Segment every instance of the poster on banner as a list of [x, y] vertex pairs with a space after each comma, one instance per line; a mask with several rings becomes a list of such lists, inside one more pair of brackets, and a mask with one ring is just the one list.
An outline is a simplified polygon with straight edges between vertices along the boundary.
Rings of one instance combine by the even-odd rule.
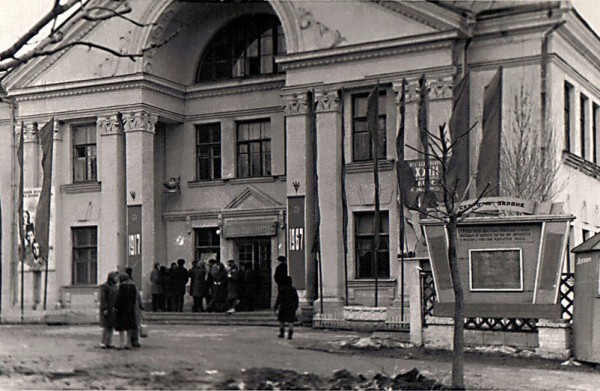
[[[41, 187], [25, 188], [23, 192], [23, 227], [25, 247], [24, 268], [25, 271], [45, 271], [45, 262], [39, 257], [39, 245], [36, 238], [35, 221], [37, 208], [41, 191]], [[52, 243], [54, 239], [54, 204], [52, 201], [50, 211], [49, 238], [49, 242]], [[48, 270], [55, 270], [54, 255], [53, 245], [49, 247], [49, 259]], [[21, 270], [22, 260], [20, 258], [18, 264], [19, 271]], [[52, 190], [51, 196], [54, 197], [54, 191]], [[18, 242], [23, 244], [23, 241]]]

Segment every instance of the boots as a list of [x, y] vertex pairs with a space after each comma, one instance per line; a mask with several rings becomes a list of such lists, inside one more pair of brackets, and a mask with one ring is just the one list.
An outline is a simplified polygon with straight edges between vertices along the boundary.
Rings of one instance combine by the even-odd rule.
[[284, 338], [284, 328], [282, 327], [280, 327], [278, 337], [280, 338]]
[[293, 335], [293, 330], [288, 330], [288, 339], [291, 340]]

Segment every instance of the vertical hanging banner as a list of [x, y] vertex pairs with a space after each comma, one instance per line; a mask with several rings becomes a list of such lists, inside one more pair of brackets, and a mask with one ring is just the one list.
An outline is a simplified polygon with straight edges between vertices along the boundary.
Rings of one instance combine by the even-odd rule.
[[132, 274], [134, 282], [138, 288], [141, 288], [142, 278], [142, 205], [137, 205], [135, 206], [128, 206], [127, 211], [128, 242], [127, 253], [127, 266], [133, 269], [133, 274]]
[[304, 216], [305, 208], [305, 196], [288, 197], [288, 251], [288, 261], [289, 275], [292, 277], [294, 286], [298, 289], [305, 289], [306, 285], [305, 256], [305, 246], [306, 242], [305, 235], [305, 220]]
[[[45, 263], [41, 256], [42, 255], [39, 240], [40, 231], [38, 227], [38, 207], [42, 188], [39, 187], [23, 188], [22, 205], [22, 211], [21, 213], [23, 221], [22, 225], [23, 231], [23, 238], [25, 241], [25, 256], [24, 271], [37, 270], [43, 270]], [[48, 235], [50, 238], [54, 237], [54, 227], [53, 223], [54, 215], [54, 204], [51, 204], [50, 215], [50, 227]], [[49, 270], [55, 270], [54, 258], [52, 248], [49, 248], [49, 253], [47, 257]], [[51, 189], [51, 196], [54, 196], [54, 191]]]

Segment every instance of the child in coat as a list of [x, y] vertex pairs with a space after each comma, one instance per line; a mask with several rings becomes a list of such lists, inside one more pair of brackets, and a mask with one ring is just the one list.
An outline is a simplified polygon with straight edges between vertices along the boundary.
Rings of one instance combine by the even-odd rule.
[[292, 285], [292, 278], [286, 275], [283, 279], [283, 283], [279, 291], [274, 307], [276, 313], [278, 309], [279, 333], [278, 338], [284, 338], [284, 335], [286, 323], [288, 324], [288, 339], [292, 339], [295, 319], [296, 319], [296, 314], [299, 304], [299, 300], [297, 290]]

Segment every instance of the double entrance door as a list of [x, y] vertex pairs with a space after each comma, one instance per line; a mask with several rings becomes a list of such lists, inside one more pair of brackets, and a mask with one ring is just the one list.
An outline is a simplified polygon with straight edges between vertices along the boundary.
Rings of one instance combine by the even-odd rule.
[[262, 238], [247, 238], [249, 239], [237, 240], [235, 243], [238, 255], [238, 261], [240, 268], [243, 272], [243, 287], [241, 291], [240, 305], [242, 310], [257, 310], [270, 308], [271, 302], [271, 283], [272, 279], [271, 266], [271, 240]]

